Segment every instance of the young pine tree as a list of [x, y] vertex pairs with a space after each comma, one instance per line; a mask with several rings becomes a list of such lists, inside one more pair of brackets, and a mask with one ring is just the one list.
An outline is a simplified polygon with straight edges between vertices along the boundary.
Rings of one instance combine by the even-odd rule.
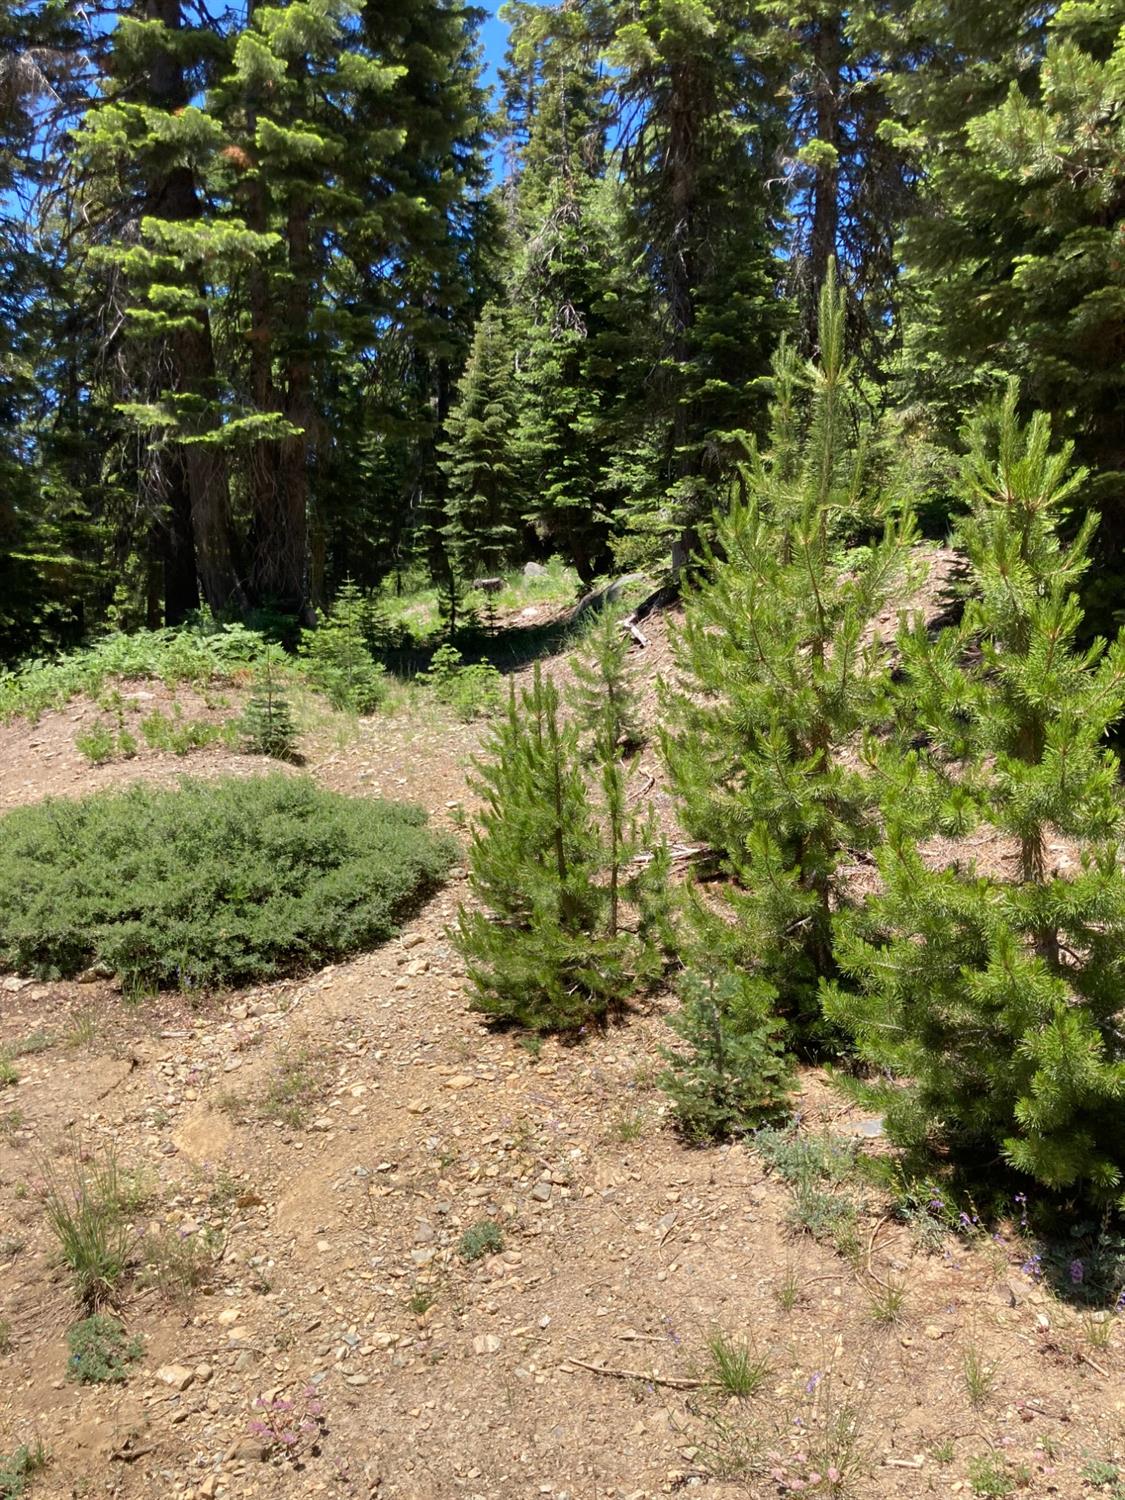
[[454, 570], [459, 577], [496, 573], [517, 556], [523, 536], [522, 506], [512, 452], [512, 440], [516, 420], [514, 359], [501, 312], [489, 303], [478, 324], [466, 368], [458, 386], [457, 400], [445, 423], [445, 440], [440, 449], [440, 466], [446, 478], [448, 520], [442, 535]]
[[[470, 849], [471, 884], [480, 908], [461, 910], [455, 937], [473, 985], [473, 1008], [536, 1030], [575, 1030], [622, 1008], [630, 996], [659, 972], [660, 958], [655, 938], [664, 865], [659, 853], [647, 866], [632, 863], [640, 837], [625, 811], [623, 794], [603, 766], [604, 807], [599, 809], [586, 783], [579, 754], [577, 726], [560, 721], [558, 691], [537, 669], [531, 689], [511, 692], [507, 715], [492, 731], [473, 786], [484, 802]], [[627, 929], [620, 918], [626, 900], [640, 913], [636, 930]]]
[[729, 877], [744, 965], [773, 987], [798, 1043], [823, 1040], [817, 984], [835, 973], [831, 914], [844, 895], [836, 873], [843, 851], [867, 848], [874, 840], [872, 784], [843, 753], [881, 713], [889, 684], [887, 652], [874, 623], [901, 580], [913, 533], [909, 516], [888, 523], [868, 548], [848, 551], [845, 544], [856, 529], [864, 479], [851, 372], [843, 357], [844, 306], [831, 270], [820, 300], [819, 363], [804, 367], [784, 348], [776, 363], [771, 444], [765, 456], [756, 456], [744, 478], [745, 495], [715, 520], [716, 543], [685, 599], [685, 622], [676, 644], [678, 683], [669, 696], [664, 748], [687, 828], [716, 848]]
[[248, 701], [241, 723], [244, 746], [250, 753], [264, 755], [278, 760], [291, 761], [296, 758], [297, 742], [297, 731], [288, 699], [282, 691], [274, 665], [271, 652], [267, 649], [256, 692]]
[[746, 968], [738, 932], [694, 891], [690, 891], [687, 907], [689, 964], [679, 979], [680, 1008], [668, 1018], [683, 1047], [664, 1051], [668, 1066], [659, 1083], [670, 1097], [679, 1129], [692, 1142], [727, 1138], [782, 1114], [792, 1091], [793, 1070], [783, 1046], [783, 1024], [774, 1011], [775, 987]]
[[644, 743], [645, 735], [641, 725], [638, 696], [629, 657], [632, 642], [621, 626], [620, 617], [608, 606], [597, 614], [588, 639], [588, 655], [575, 655], [571, 663], [575, 681], [572, 693], [572, 702], [579, 724], [589, 737], [591, 757], [604, 764], [637, 749]]
[[[889, 1082], [877, 1088], [892, 1139], [913, 1146], [937, 1140], [978, 1165], [1002, 1158], [1046, 1187], [1120, 1202], [1125, 1133], [1125, 1049], [1120, 1028], [1121, 976], [1125, 969], [1125, 878], [1120, 865], [1123, 812], [1117, 757], [1105, 746], [1106, 734], [1125, 714], [1125, 639], [1078, 644], [1082, 615], [1076, 591], [1086, 569], [1093, 525], [1089, 517], [1069, 543], [1058, 530], [1085, 481], [1085, 471], [1069, 472], [1070, 446], [1051, 452], [1049, 420], [1041, 414], [1021, 428], [1014, 384], [999, 411], [975, 422], [963, 477], [971, 509], [959, 528], [975, 595], [960, 624], [931, 641], [920, 625], [901, 640], [910, 688], [931, 742], [925, 753], [880, 754], [887, 839], [877, 854], [884, 886], [866, 914], [845, 919], [838, 948], [842, 969], [862, 987], [858, 994], [834, 987], [825, 995], [828, 1012], [854, 1034], [861, 1056]], [[960, 861], [935, 869], [918, 841], [929, 827], [960, 834], [979, 821], [1006, 853], [1003, 870], [985, 872]], [[1060, 837], [1078, 846], [1078, 865], [1059, 855]]]
[[310, 681], [324, 692], [336, 708], [364, 715], [373, 712], [386, 696], [386, 675], [382, 666], [372, 658], [365, 636], [366, 601], [354, 582], [348, 578], [343, 585], [327, 617], [315, 630], [303, 632], [300, 650]]

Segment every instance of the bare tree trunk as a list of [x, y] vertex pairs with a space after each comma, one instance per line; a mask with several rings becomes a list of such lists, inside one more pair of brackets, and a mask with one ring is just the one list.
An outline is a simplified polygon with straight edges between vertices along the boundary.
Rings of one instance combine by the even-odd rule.
[[179, 624], [200, 605], [195, 542], [190, 495], [187, 477], [180, 454], [176, 452], [172, 460], [169, 492], [166, 499], [166, 518], [162, 533], [164, 623], [171, 626]]
[[266, 566], [258, 581], [263, 593], [268, 591], [282, 608], [299, 614], [306, 600], [309, 486], [308, 463], [309, 436], [314, 420], [312, 405], [312, 369], [309, 336], [311, 266], [310, 253], [310, 212], [307, 202], [297, 198], [290, 205], [287, 221], [289, 288], [284, 307], [287, 350], [285, 360], [284, 416], [301, 431], [279, 443], [277, 492], [273, 517], [275, 531], [266, 555], [259, 549], [258, 560]]

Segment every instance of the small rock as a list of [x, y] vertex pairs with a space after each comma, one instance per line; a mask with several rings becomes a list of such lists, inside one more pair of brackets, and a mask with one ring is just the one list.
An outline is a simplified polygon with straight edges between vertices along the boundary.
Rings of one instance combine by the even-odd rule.
[[404, 949], [410, 949], [419, 946], [424, 940], [423, 934], [416, 932], [404, 934], [401, 940], [401, 944]]
[[260, 1439], [250, 1436], [246, 1436], [233, 1443], [226, 1454], [227, 1460], [262, 1461], [267, 1457], [268, 1448]]
[[447, 1079], [445, 1083], [445, 1087], [458, 1091], [467, 1089], [474, 1086], [475, 1080], [471, 1075], [460, 1074]]
[[552, 1194], [552, 1187], [549, 1182], [541, 1181], [534, 1185], [530, 1193], [530, 1197], [535, 1200], [541, 1202], [549, 1202]]
[[160, 1367], [156, 1373], [156, 1378], [173, 1389], [181, 1392], [187, 1389], [194, 1381], [195, 1375], [193, 1370], [183, 1365], [177, 1364], [168, 1364]]
[[473, 1349], [475, 1354], [492, 1354], [498, 1352], [501, 1346], [500, 1337], [494, 1334], [476, 1336], [473, 1341]]
[[411, 977], [418, 977], [428, 972], [430, 966], [427, 958], [418, 958], [408, 963], [405, 968], [405, 973]]

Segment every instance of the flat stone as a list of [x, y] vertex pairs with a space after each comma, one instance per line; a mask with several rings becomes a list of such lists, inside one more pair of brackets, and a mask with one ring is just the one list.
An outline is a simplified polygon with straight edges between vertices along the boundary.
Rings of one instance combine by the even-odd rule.
[[479, 1355], [497, 1353], [502, 1345], [500, 1339], [495, 1333], [476, 1336], [473, 1341], [473, 1351]]
[[459, 1074], [450, 1078], [445, 1081], [445, 1087], [457, 1091], [465, 1090], [474, 1086], [475, 1080], [471, 1075]]

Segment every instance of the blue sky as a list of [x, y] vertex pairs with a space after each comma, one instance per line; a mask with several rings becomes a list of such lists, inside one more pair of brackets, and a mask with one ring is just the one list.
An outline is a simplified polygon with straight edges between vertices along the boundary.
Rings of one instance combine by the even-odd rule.
[[495, 82], [497, 69], [502, 62], [507, 43], [508, 27], [496, 13], [499, 8], [499, 0], [494, 3], [483, 3], [481, 8], [489, 12], [488, 19], [483, 23], [481, 34], [486, 63], [486, 73], [489, 83]]

